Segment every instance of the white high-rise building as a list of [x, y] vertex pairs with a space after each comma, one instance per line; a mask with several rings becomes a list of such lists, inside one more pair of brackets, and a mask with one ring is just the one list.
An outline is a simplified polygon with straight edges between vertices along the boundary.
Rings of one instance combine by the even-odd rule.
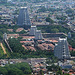
[[35, 35], [37, 29], [36, 26], [31, 26], [31, 28], [29, 34], [30, 35]]
[[43, 39], [43, 37], [41, 33], [41, 30], [36, 30], [35, 37], [36, 40]]
[[71, 57], [70, 54], [67, 41], [67, 38], [59, 38], [58, 45], [55, 46], [54, 51], [54, 55], [59, 59], [69, 59]]

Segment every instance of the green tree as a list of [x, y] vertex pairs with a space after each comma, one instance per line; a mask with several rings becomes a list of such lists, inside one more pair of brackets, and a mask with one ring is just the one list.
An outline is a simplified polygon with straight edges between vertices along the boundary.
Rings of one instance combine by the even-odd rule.
[[56, 28], [50, 30], [52, 31], [50, 32], [57, 33], [60, 31]]
[[62, 71], [60, 70], [58, 71], [57, 71], [56, 75], [63, 75]]
[[40, 75], [44, 75], [44, 74], [42, 70], [40, 70]]
[[60, 67], [53, 64], [54, 65], [48, 66], [47, 67], [48, 71], [57, 71], [61, 69]]
[[23, 48], [21, 43], [20, 43], [18, 39], [12, 38], [11, 40], [11, 37], [8, 41], [10, 46], [13, 51], [14, 52], [18, 53], [16, 52], [21, 53], [24, 51], [24, 48]]
[[8, 75], [24, 75], [22, 71], [17, 68], [10, 68], [12, 69], [8, 70]]
[[71, 50], [73, 51], [70, 51], [71, 56], [75, 56], [75, 51]]
[[6, 75], [7, 74], [7, 70], [5, 68], [1, 67], [0, 68], [0, 75], [3, 74], [1, 75]]
[[[7, 75], [31, 75], [32, 72], [30, 67], [28, 63], [17, 63], [15, 64], [10, 64], [5, 66], [4, 69], [7, 70], [7, 73], [4, 74], [5, 70], [4, 73], [2, 70], [2, 73], [0, 74]], [[0, 68], [3, 70], [2, 67]]]
[[46, 19], [46, 22], [48, 22], [52, 24], [55, 22], [50, 18], [48, 16]]
[[21, 30], [23, 31], [19, 32], [19, 34], [25, 34], [27, 32], [25, 30]]

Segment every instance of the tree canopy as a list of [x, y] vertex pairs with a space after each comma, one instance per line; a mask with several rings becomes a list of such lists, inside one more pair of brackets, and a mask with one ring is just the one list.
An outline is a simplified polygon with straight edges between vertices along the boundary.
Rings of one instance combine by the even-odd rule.
[[30, 67], [28, 63], [16, 63], [18, 64], [7, 65], [4, 67], [0, 67], [0, 74], [7, 75], [31, 75], [31, 71], [32, 72]]
[[46, 19], [46, 22], [48, 22], [52, 24], [55, 22], [50, 18], [48, 16]]

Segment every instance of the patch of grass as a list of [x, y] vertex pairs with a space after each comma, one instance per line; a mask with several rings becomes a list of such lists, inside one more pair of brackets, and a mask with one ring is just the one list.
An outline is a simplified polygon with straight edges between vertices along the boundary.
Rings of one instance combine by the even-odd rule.
[[5, 58], [9, 58], [10, 56], [10, 52], [7, 47], [7, 46], [3, 40], [2, 42], [4, 47], [7, 53], [5, 56]]

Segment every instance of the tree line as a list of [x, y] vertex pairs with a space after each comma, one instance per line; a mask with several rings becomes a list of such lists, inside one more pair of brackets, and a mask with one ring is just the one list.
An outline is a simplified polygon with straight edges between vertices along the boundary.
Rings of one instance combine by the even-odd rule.
[[32, 72], [30, 67], [28, 63], [18, 63], [14, 64], [8, 64], [5, 66], [4, 67], [0, 67], [0, 75], [31, 75]]

